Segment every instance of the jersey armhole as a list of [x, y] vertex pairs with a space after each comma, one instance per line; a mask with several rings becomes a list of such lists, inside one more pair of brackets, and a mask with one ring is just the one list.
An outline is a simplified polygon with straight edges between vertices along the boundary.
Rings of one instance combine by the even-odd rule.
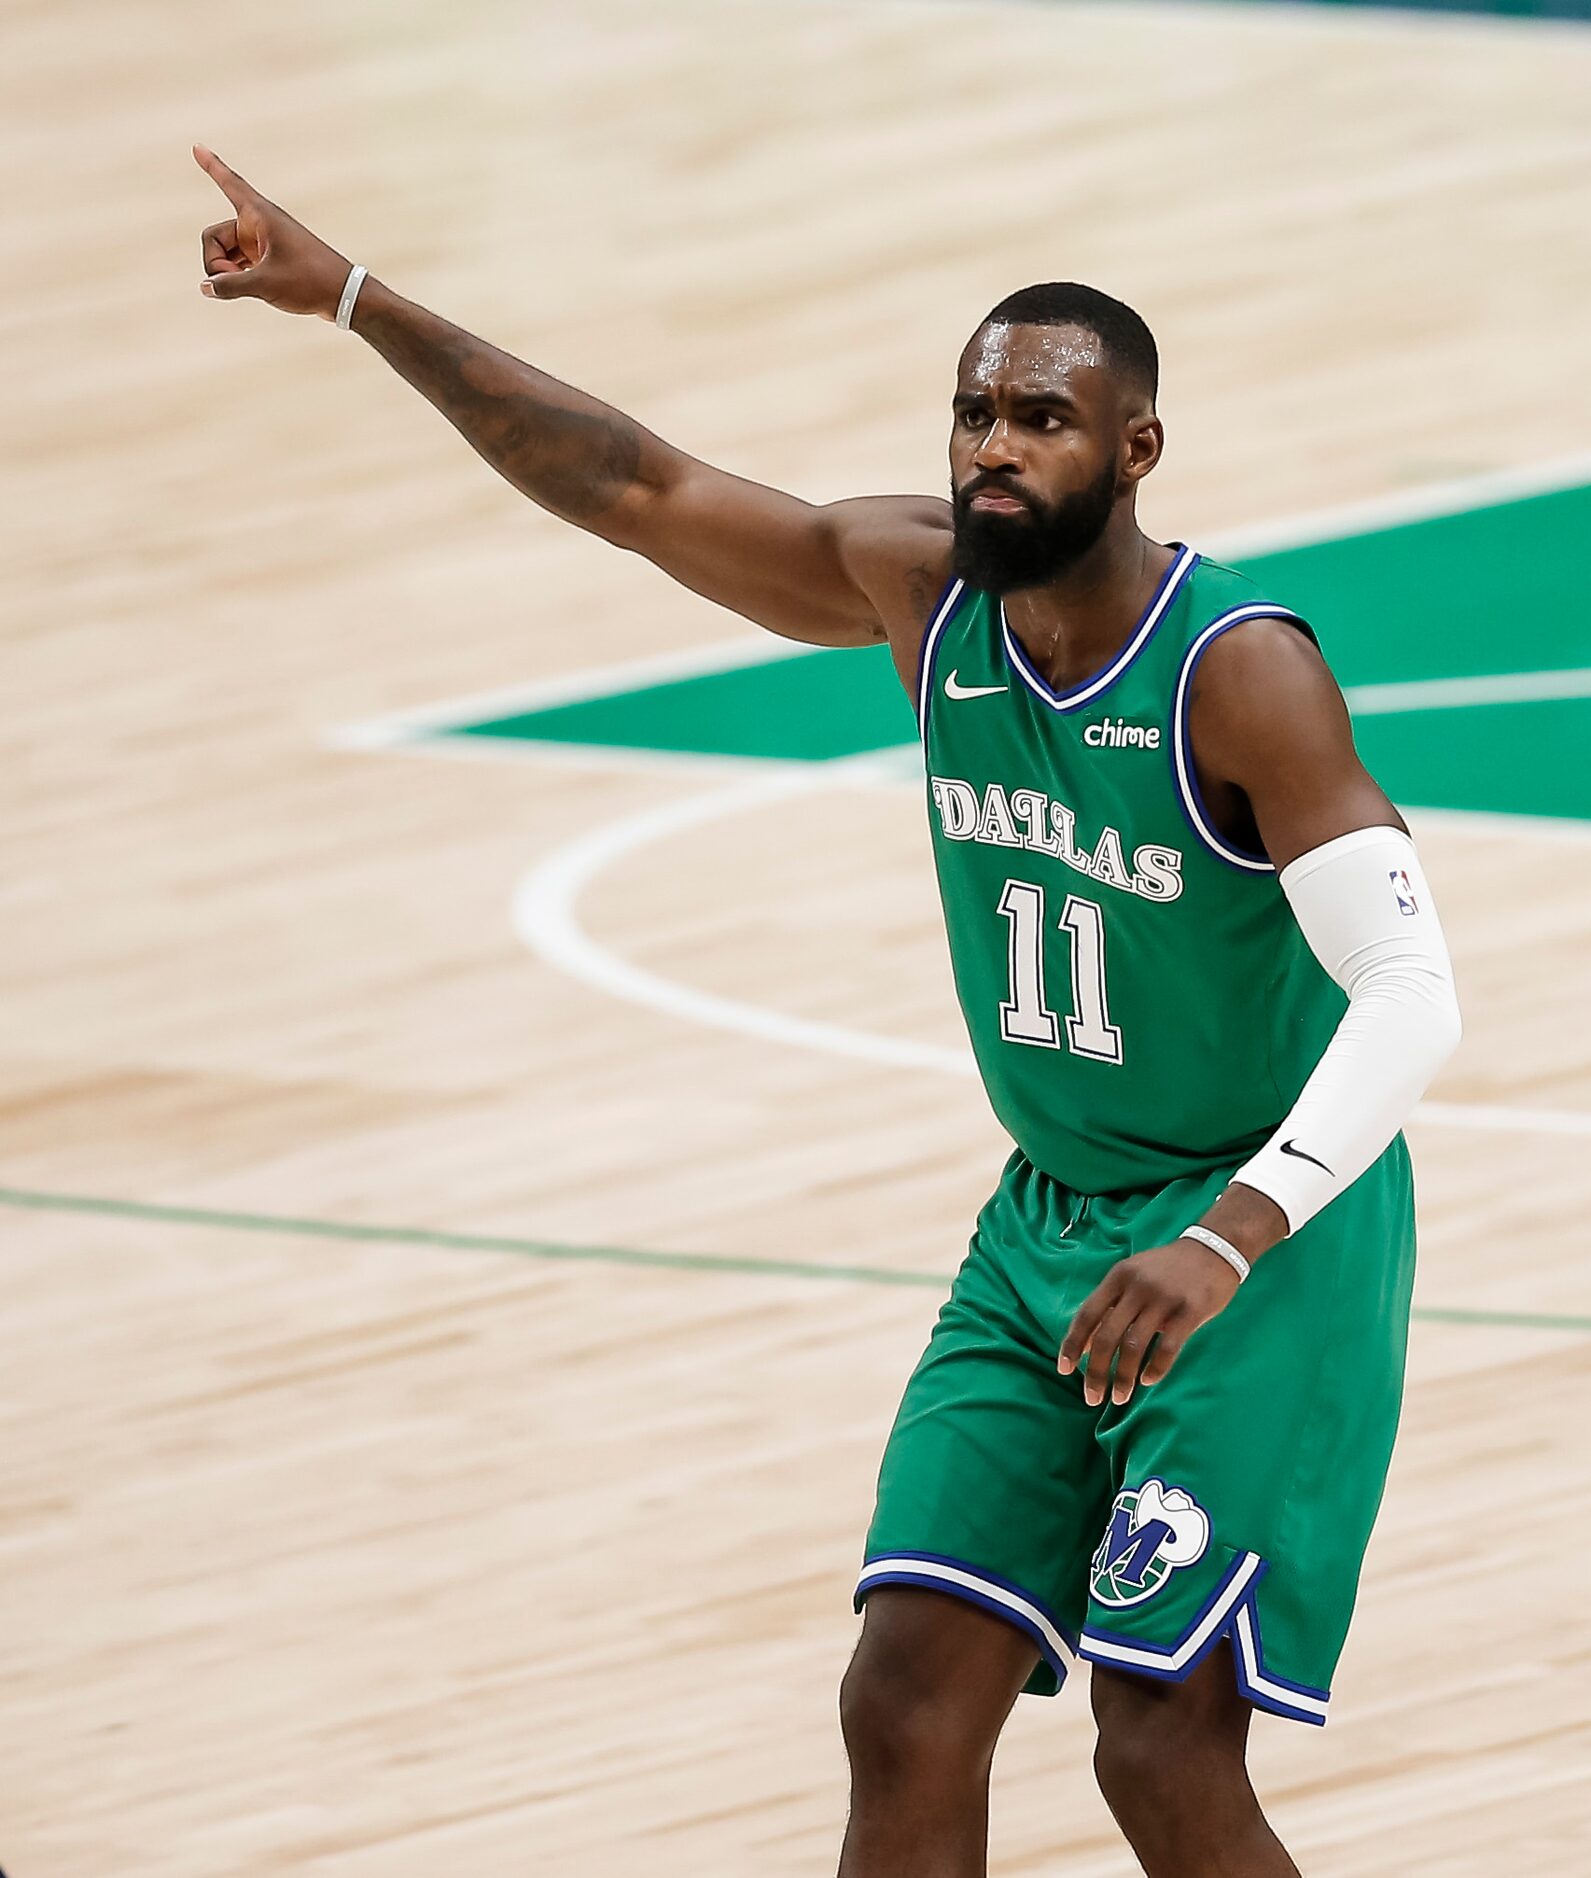
[[1211, 621], [1195, 638], [1185, 654], [1176, 685], [1172, 713], [1171, 757], [1175, 788], [1186, 819], [1201, 844], [1222, 861], [1244, 873], [1273, 875], [1277, 872], [1267, 855], [1243, 851], [1220, 834], [1199, 789], [1189, 730], [1192, 684], [1199, 662], [1216, 639], [1236, 625], [1257, 618], [1277, 618], [1299, 629], [1318, 649], [1318, 637], [1304, 618], [1277, 604], [1258, 602], [1235, 607]]
[[956, 609], [964, 589], [964, 581], [952, 576], [941, 591], [932, 612], [919, 649], [917, 677], [916, 710], [920, 738], [926, 748], [928, 718], [928, 705], [932, 687], [935, 656], [944, 631]]

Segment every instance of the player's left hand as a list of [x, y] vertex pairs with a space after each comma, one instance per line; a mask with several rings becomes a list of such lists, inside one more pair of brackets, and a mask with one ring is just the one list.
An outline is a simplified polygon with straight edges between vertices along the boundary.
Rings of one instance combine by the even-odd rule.
[[1190, 1335], [1227, 1305], [1239, 1285], [1238, 1276], [1225, 1262], [1196, 1241], [1183, 1239], [1120, 1259], [1079, 1308], [1059, 1352], [1058, 1367], [1063, 1375], [1083, 1367], [1084, 1397], [1092, 1405], [1102, 1404], [1109, 1384], [1114, 1404], [1126, 1404], [1140, 1379], [1146, 1386], [1160, 1380], [1172, 1367]]

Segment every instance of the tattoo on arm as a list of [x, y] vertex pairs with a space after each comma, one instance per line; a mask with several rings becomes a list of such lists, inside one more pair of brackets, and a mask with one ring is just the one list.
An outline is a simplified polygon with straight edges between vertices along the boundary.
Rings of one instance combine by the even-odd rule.
[[589, 528], [608, 515], [631, 488], [661, 472], [667, 447], [627, 416], [536, 369], [384, 288], [370, 295], [369, 282], [357, 310], [353, 329], [448, 419], [479, 455], [521, 492], [563, 519]]
[[938, 586], [932, 569], [925, 563], [921, 563], [909, 570], [906, 576], [907, 593], [914, 614], [926, 628], [929, 623], [928, 614], [938, 591]]

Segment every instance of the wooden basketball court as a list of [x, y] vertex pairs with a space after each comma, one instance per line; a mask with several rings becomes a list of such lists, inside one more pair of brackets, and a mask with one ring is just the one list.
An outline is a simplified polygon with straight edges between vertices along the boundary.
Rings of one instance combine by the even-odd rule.
[[[493, 750], [435, 738], [436, 762], [368, 728], [567, 679], [756, 635], [520, 500], [358, 342], [324, 325], [200, 298], [199, 230], [223, 211], [187, 153], [195, 137], [402, 292], [616, 402], [694, 451], [814, 497], [941, 486], [951, 364], [985, 307], [1031, 278], [1089, 279], [1141, 307], [1161, 341], [1169, 448], [1145, 507], [1161, 538], [1278, 543], [1589, 483], [1591, 340], [1591, 37], [1575, 28], [1241, 7], [739, 4], [732, 0], [248, 8], [82, 1], [8, 16], [2, 108], [8, 615], [0, 1201], [9, 1275], [0, 1512], [0, 1861], [12, 1875], [820, 1874], [833, 1869], [845, 1801], [834, 1692], [857, 1630], [848, 1604], [879, 1453], [900, 1390], [1006, 1149], [965, 1066], [909, 760], [828, 768], [599, 747]], [[1256, 1723], [1256, 1781], [1306, 1871], [1364, 1877], [1587, 1871], [1591, 1319], [1583, 1249], [1591, 1127], [1591, 837], [1575, 718], [1509, 718], [1507, 775], [1535, 776], [1543, 812], [1414, 818], [1461, 973], [1467, 1041], [1413, 1126], [1424, 1254], [1403, 1435], [1327, 1730]], [[1091, 1784], [1086, 1694], [1020, 1704], [996, 1768], [992, 1870], [1108, 1878], [1134, 1868]], [[1571, 594], [1546, 678], [1519, 648], [1539, 628], [1527, 566], [1481, 655], [1414, 674], [1533, 677], [1502, 711], [1590, 710], [1591, 610]], [[1471, 699], [1452, 722], [1484, 761], [1497, 721]]]

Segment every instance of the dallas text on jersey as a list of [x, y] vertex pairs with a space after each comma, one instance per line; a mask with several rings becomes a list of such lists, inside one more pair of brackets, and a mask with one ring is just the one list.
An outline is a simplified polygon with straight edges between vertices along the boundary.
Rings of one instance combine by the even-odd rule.
[[1091, 851], [1078, 848], [1076, 815], [1068, 806], [1038, 790], [1023, 787], [1008, 794], [999, 782], [990, 782], [981, 794], [966, 780], [937, 776], [930, 777], [932, 795], [946, 839], [1031, 851], [1051, 856], [1088, 878], [1150, 900], [1173, 901], [1183, 890], [1181, 851], [1157, 844], [1143, 844], [1134, 849], [1130, 870], [1125, 860], [1120, 832], [1107, 824]]

